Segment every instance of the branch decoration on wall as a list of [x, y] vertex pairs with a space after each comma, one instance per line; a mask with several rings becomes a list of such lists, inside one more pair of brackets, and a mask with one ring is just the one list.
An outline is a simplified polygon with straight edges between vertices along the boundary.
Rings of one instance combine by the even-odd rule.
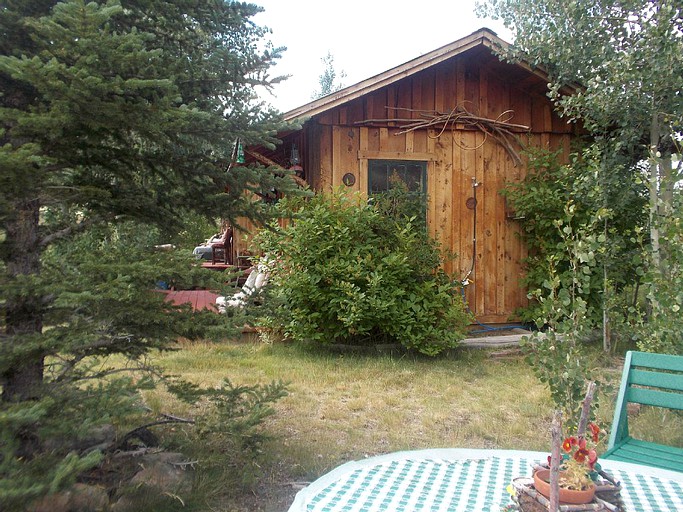
[[448, 128], [452, 131], [456, 129], [473, 129], [484, 133], [484, 140], [475, 147], [469, 147], [453, 140], [461, 149], [470, 150], [476, 150], [483, 146], [490, 137], [500, 144], [513, 160], [515, 166], [520, 165], [522, 161], [517, 148], [525, 148], [515, 133], [529, 132], [530, 127], [509, 122], [514, 115], [514, 111], [510, 109], [503, 112], [495, 119], [490, 119], [474, 114], [461, 104], [453, 108], [450, 112], [444, 113], [434, 110], [421, 110], [399, 107], [385, 107], [390, 110], [406, 112], [419, 115], [418, 117], [406, 118], [368, 119], [355, 124], [372, 125], [392, 123], [400, 129], [393, 135], [399, 135], [421, 129], [435, 128], [440, 129], [437, 135], [431, 138], [440, 138]]

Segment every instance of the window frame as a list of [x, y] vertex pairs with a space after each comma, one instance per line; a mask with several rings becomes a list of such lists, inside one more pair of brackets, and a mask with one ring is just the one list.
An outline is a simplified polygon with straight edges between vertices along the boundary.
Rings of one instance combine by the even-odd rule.
[[368, 159], [368, 166], [367, 191], [368, 197], [386, 192], [390, 190], [390, 187], [384, 190], [372, 191], [372, 181], [373, 166], [377, 164], [386, 165], [390, 168], [393, 165], [402, 166], [415, 165], [419, 165], [421, 169], [420, 186], [420, 191], [409, 191], [410, 194], [418, 194], [423, 196], [427, 196], [427, 186], [429, 162], [425, 160], [418, 159], [414, 160], [404, 159], [390, 159], [375, 158], [371, 159]]

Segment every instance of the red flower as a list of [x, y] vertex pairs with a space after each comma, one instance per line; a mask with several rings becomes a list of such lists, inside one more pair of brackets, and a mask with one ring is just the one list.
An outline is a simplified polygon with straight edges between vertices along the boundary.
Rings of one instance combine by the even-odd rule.
[[584, 448], [579, 448], [574, 454], [574, 459], [579, 462], [581, 463], [585, 462], [587, 456], [588, 458], [589, 454], [589, 451]]
[[565, 439], [562, 446], [563, 450], [567, 453], [571, 452], [573, 446], [575, 446], [579, 443], [576, 437], [571, 436], [571, 437]]
[[[601, 432], [598, 426], [594, 423], [590, 423], [586, 429], [585, 435], [577, 436], [569, 436], [565, 438], [562, 444], [563, 454], [560, 463], [562, 470], [566, 471], [570, 474], [572, 479], [582, 482], [581, 485], [587, 484], [594, 475], [592, 474], [597, 466], [598, 454], [595, 447], [598, 443]], [[550, 466], [550, 457], [548, 457], [548, 462]]]
[[589, 468], [590, 468], [592, 472], [594, 470], [594, 466], [597, 461], [598, 457], [597, 452], [592, 449], [588, 451], [588, 462]]
[[590, 422], [588, 426], [590, 430], [592, 435], [592, 439], [594, 443], [597, 443], [599, 439], [599, 435], [600, 431], [599, 427], [594, 423]]

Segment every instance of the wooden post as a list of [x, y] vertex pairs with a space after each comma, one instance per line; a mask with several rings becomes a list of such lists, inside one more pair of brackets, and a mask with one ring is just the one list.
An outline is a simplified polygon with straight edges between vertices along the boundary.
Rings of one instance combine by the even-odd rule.
[[561, 457], [560, 453], [560, 449], [562, 441], [562, 425], [561, 412], [556, 410], [554, 414], [551, 430], [551, 450], [550, 473], [550, 481], [549, 512], [559, 512], [559, 469]]
[[589, 418], [590, 418], [590, 410], [592, 402], [596, 388], [596, 383], [593, 381], [589, 381], [586, 395], [582, 403], [582, 407], [581, 414], [577, 430], [577, 437], [581, 438], [585, 437], [585, 433]]

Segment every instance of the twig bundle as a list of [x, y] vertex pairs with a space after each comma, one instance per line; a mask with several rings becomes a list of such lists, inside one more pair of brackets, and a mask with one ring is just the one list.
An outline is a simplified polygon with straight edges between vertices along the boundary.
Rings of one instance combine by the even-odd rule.
[[435, 127], [441, 127], [435, 138], [439, 137], [448, 129], [453, 130], [459, 126], [478, 130], [485, 134], [484, 141], [476, 147], [468, 147], [456, 142], [459, 147], [468, 150], [475, 150], [481, 147], [486, 141], [490, 137], [503, 146], [513, 160], [515, 167], [522, 162], [516, 147], [524, 148], [524, 146], [514, 132], [529, 132], [530, 126], [509, 123], [514, 114], [514, 110], [506, 110], [495, 119], [491, 119], [475, 115], [462, 105], [457, 105], [449, 113], [444, 113], [434, 110], [420, 110], [398, 107], [387, 107], [387, 109], [414, 113], [418, 114], [418, 118], [367, 119], [356, 124], [396, 123], [400, 129], [395, 136], [420, 129]]

